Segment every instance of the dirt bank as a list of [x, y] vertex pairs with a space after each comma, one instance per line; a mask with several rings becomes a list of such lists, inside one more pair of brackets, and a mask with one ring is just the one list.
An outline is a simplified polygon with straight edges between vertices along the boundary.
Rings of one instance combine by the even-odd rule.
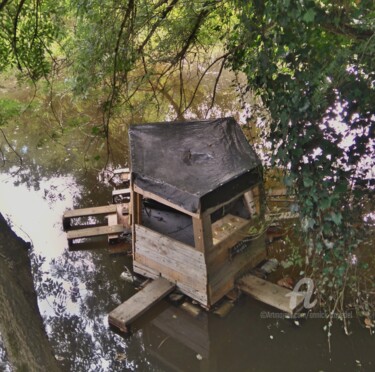
[[37, 303], [37, 299], [33, 284], [30, 261], [28, 256], [29, 244], [20, 239], [11, 229], [0, 213], [0, 330], [9, 359], [15, 371], [60, 371], [44, 329]]

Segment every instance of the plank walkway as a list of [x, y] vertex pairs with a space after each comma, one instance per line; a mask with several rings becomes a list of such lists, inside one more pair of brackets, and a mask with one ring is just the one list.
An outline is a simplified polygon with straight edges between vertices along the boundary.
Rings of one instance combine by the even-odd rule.
[[289, 314], [293, 314], [300, 309], [304, 300], [304, 296], [302, 294], [297, 296], [296, 306], [291, 308], [290, 305], [290, 296], [287, 295], [291, 293], [291, 290], [280, 286], [265, 280], [249, 274], [240, 279], [238, 283], [238, 288], [242, 291], [250, 295], [256, 299], [280, 310]]
[[67, 238], [70, 242], [75, 239], [91, 237], [105, 235], [109, 235], [122, 233], [124, 230], [124, 226], [122, 225], [112, 225], [110, 226], [102, 226], [86, 228], [81, 229], [77, 230], [73, 230], [67, 231]]
[[128, 326], [136, 319], [149, 309], [155, 304], [174, 290], [175, 284], [172, 283], [165, 279], [160, 277], [149, 284], [126, 301], [113, 310], [108, 317], [109, 323], [124, 332], [128, 332]]
[[103, 215], [107, 214], [116, 213], [117, 211], [117, 205], [113, 204], [109, 205], [96, 207], [77, 209], [69, 210], [65, 211], [63, 215], [63, 219], [67, 219], [74, 218], [91, 216], [96, 215]]

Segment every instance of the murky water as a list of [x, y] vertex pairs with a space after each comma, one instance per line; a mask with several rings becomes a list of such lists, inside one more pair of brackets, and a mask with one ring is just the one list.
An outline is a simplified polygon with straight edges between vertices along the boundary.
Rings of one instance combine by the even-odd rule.
[[[60, 220], [65, 209], [108, 204], [110, 200], [110, 187], [102, 181], [101, 168], [85, 170], [75, 149], [83, 146], [73, 134], [68, 142], [58, 145], [52, 141], [39, 142], [43, 136], [35, 123], [26, 129], [21, 123], [8, 130], [9, 138], [24, 158], [24, 167], [19, 171], [16, 157], [0, 170], [0, 212], [9, 219], [18, 234], [33, 244], [32, 261], [40, 311], [45, 321], [46, 329], [58, 359], [67, 371], [262, 371], [375, 371], [375, 337], [354, 318], [351, 322], [352, 336], [346, 336], [338, 323], [334, 326], [332, 340], [332, 354], [328, 352], [327, 336], [323, 328], [326, 323], [317, 313], [314, 319], [295, 321], [283, 317], [281, 313], [244, 295], [225, 319], [211, 313], [202, 313], [195, 318], [177, 307], [166, 302], [161, 303], [134, 325], [132, 334], [123, 337], [108, 326], [107, 314], [136, 291], [133, 285], [121, 279], [120, 275], [126, 267], [131, 268], [131, 259], [124, 254], [109, 255], [106, 238], [95, 238], [80, 251], [69, 250]], [[10, 370], [0, 337], [0, 370]], [[122, 161], [126, 162], [126, 148], [124, 144]]]

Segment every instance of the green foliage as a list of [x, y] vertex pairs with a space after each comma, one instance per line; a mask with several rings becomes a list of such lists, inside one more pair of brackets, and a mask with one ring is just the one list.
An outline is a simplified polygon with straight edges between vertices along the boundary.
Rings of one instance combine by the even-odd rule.
[[18, 101], [10, 99], [0, 99], [0, 127], [4, 125], [11, 119], [19, 114], [22, 108], [22, 106]]
[[374, 140], [375, 118], [374, 104], [375, 100], [375, 14], [372, 1], [342, 1], [338, 2], [282, 0], [278, 1], [252, 2], [236, 1], [241, 18], [235, 33], [231, 35], [228, 46], [232, 52], [230, 61], [233, 69], [242, 71], [246, 74], [250, 88], [255, 89], [270, 113], [270, 130], [267, 140], [271, 142], [273, 164], [284, 167], [287, 174], [288, 186], [297, 190], [307, 248], [306, 255], [320, 284], [320, 295], [329, 310], [337, 309], [337, 296], [325, 295], [325, 286], [336, 289], [338, 293], [342, 293], [352, 269], [348, 263], [359, 242], [362, 232], [354, 227], [361, 219], [355, 211], [361, 208], [362, 199], [371, 192], [370, 180]]
[[60, 31], [57, 26], [60, 24], [57, 20], [59, 7], [52, 2], [42, 2], [23, 1], [19, 2], [9, 2], [4, 9], [0, 11], [0, 72], [4, 71], [15, 66], [23, 74], [35, 80], [37, 80], [46, 75], [50, 70], [50, 60], [52, 53], [50, 48], [52, 43], [58, 40], [58, 35]]

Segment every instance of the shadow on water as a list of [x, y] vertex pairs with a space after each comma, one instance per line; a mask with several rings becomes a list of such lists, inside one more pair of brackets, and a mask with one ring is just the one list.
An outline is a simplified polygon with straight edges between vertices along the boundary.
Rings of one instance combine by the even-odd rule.
[[[55, 146], [51, 142], [40, 147], [36, 133], [40, 133], [33, 127], [23, 130], [22, 136], [16, 131], [9, 139], [15, 141], [24, 158], [24, 167], [15, 175], [10, 175], [18, 170], [16, 160], [3, 168], [0, 177], [0, 211], [8, 217], [17, 233], [33, 244], [32, 262], [35, 287], [38, 294], [39, 308], [44, 320], [46, 329], [57, 358], [65, 371], [263, 371], [375, 371], [375, 338], [356, 319], [352, 319], [352, 336], [346, 336], [338, 324], [334, 326], [332, 341], [332, 354], [328, 352], [327, 336], [323, 329], [325, 319], [313, 319], [294, 321], [283, 317], [280, 313], [248, 297], [242, 297], [226, 318], [202, 312], [196, 319], [174, 305], [163, 302], [136, 323], [132, 333], [127, 336], [117, 334], [108, 325], [107, 314], [136, 291], [133, 285], [121, 279], [120, 275], [126, 267], [131, 268], [131, 258], [125, 255], [109, 255], [106, 238], [94, 240], [87, 244], [84, 250], [70, 251], [62, 228], [61, 219], [64, 209], [103, 205], [110, 202], [110, 187], [95, 170], [85, 171], [77, 159], [79, 153]], [[10, 370], [0, 338], [0, 370]], [[80, 146], [72, 139], [69, 149]], [[121, 148], [122, 154], [126, 153], [126, 148]]]

